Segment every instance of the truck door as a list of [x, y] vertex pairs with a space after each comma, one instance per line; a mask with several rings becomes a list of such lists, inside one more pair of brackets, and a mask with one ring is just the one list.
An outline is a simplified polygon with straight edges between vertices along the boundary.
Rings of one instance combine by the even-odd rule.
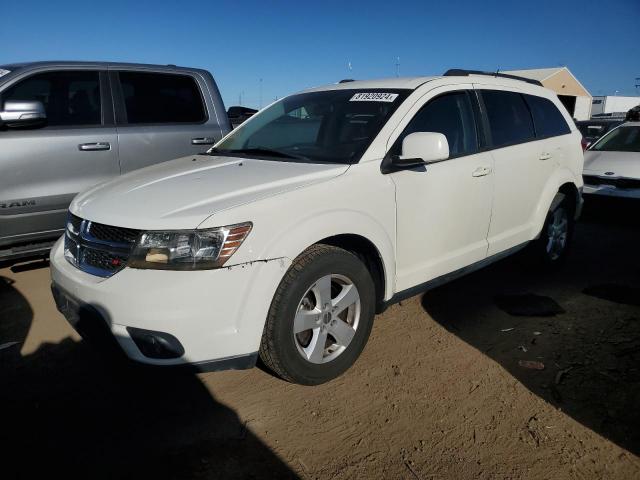
[[204, 85], [198, 76], [186, 73], [137, 71], [120, 70], [111, 72], [111, 76], [116, 100], [116, 115], [120, 163], [123, 173], [146, 166], [192, 154], [203, 152], [220, 139], [222, 135], [218, 121], [205, 102]]
[[76, 194], [96, 184], [116, 176], [120, 173], [117, 155], [118, 148], [107, 74], [97, 69], [53, 69], [25, 75], [7, 86], [0, 94], [0, 106], [3, 110], [7, 101], [41, 101], [46, 111], [46, 121], [37, 127], [25, 128], [0, 127], [0, 249], [13, 245], [49, 240], [61, 234], [65, 226], [66, 211], [71, 200]]

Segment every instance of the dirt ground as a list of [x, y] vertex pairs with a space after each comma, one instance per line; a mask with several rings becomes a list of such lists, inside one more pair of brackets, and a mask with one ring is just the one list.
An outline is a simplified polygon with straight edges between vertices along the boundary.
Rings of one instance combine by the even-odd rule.
[[578, 227], [572, 256], [566, 266], [554, 275], [533, 270], [521, 255], [390, 308], [377, 318], [369, 344], [355, 366], [341, 378], [316, 388], [288, 384], [259, 369], [199, 374], [134, 369], [120, 365], [80, 340], [55, 308], [49, 291], [49, 270], [44, 262], [0, 271], [0, 344], [19, 342], [0, 350], [0, 478], [50, 478], [56, 473], [69, 477], [98, 478], [139, 478], [468, 479], [640, 479], [640, 220], [638, 204], [590, 202]]

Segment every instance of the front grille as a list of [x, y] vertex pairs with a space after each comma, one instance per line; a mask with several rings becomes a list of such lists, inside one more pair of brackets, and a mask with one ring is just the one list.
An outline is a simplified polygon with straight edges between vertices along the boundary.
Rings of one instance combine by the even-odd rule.
[[69, 213], [65, 235], [65, 256], [69, 262], [78, 268], [88, 273], [103, 277], [109, 277], [125, 267], [140, 231], [131, 229], [101, 224], [82, 219]]
[[116, 272], [125, 265], [127, 259], [125, 255], [114, 255], [113, 253], [89, 248], [85, 248], [82, 254], [82, 259], [83, 263], [95, 268], [103, 270], [106, 272]]
[[96, 223], [91, 223], [88, 231], [94, 238], [104, 242], [127, 243], [131, 244], [135, 243], [139, 233], [138, 230], [117, 227]]
[[583, 180], [586, 185], [609, 185], [614, 186], [621, 189], [640, 189], [640, 180], [631, 178], [613, 178], [603, 177], [591, 175], [584, 175]]

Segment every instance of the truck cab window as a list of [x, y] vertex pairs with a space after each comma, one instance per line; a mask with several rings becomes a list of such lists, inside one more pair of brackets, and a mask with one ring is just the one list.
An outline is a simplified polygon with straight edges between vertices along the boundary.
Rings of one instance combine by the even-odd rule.
[[61, 71], [38, 74], [21, 81], [2, 94], [2, 104], [8, 100], [17, 101], [41, 101], [45, 108], [48, 126], [88, 126], [101, 124], [101, 105], [99, 75], [98, 71]]

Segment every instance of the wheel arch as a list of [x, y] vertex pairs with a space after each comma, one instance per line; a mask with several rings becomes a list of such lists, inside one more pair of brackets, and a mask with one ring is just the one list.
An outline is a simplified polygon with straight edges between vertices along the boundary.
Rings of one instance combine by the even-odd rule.
[[574, 217], [574, 220], [577, 220], [580, 214], [581, 210], [582, 202], [582, 198], [581, 194], [579, 190], [573, 182], [567, 182], [559, 186], [558, 193], [563, 194], [566, 198], [570, 200], [569, 205], [572, 209], [572, 213]]
[[359, 257], [365, 264], [370, 273], [375, 285], [376, 311], [379, 314], [383, 309], [387, 282], [385, 276], [385, 266], [381, 255], [378, 249], [372, 241], [361, 235], [355, 234], [340, 234], [320, 239], [317, 243], [326, 244], [342, 248], [353, 253]]
[[395, 251], [394, 247], [395, 231], [387, 231], [383, 224], [369, 214], [353, 210], [332, 210], [319, 213], [311, 213], [307, 218], [292, 223], [281, 229], [278, 234], [269, 238], [268, 244], [263, 247], [260, 255], [264, 258], [286, 257], [292, 260], [314, 244], [324, 243], [339, 247], [353, 252], [362, 258], [372, 274], [376, 287], [376, 298], [379, 303], [393, 296], [395, 285]]
[[538, 238], [545, 222], [548, 212], [564, 199], [567, 198], [571, 199], [570, 204], [573, 208], [572, 212], [575, 220], [580, 215], [582, 204], [582, 197], [574, 176], [568, 169], [561, 169], [548, 181], [535, 211], [532, 226], [534, 230], [531, 238]]

